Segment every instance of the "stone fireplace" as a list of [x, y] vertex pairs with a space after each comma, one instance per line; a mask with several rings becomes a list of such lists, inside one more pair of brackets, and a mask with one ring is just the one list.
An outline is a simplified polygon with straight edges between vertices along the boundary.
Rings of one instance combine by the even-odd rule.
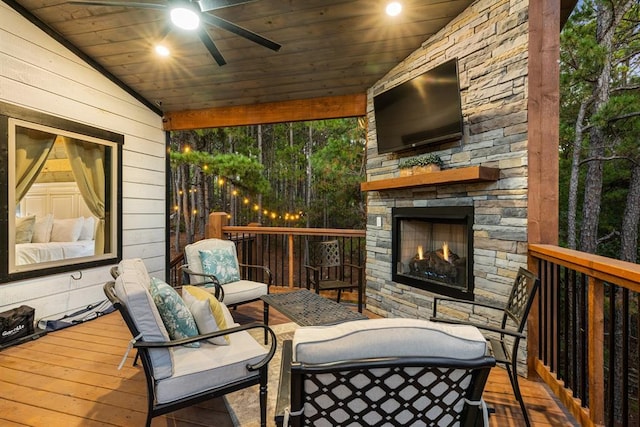
[[473, 207], [406, 207], [392, 209], [392, 280], [438, 294], [472, 301], [474, 284], [473, 275]]
[[[434, 296], [446, 295], [499, 305], [506, 301], [518, 268], [527, 266], [529, 162], [528, 153], [528, 37], [526, 21], [529, 1], [524, 0], [478, 0], [370, 88], [367, 98], [368, 119], [366, 181], [360, 188], [367, 193], [367, 244], [366, 307], [384, 317], [431, 318]], [[464, 132], [461, 140], [402, 152], [379, 154], [373, 97], [454, 57], [458, 59], [459, 77]], [[404, 159], [426, 153], [438, 154], [444, 162], [443, 170], [417, 176], [400, 176], [399, 163]], [[485, 312], [466, 312], [462, 306], [457, 316], [498, 325], [500, 320]], [[438, 219], [419, 217], [408, 220], [398, 217], [409, 212], [435, 212], [443, 215]], [[445, 249], [457, 256], [457, 261], [444, 260]], [[417, 247], [422, 246], [422, 256]]]

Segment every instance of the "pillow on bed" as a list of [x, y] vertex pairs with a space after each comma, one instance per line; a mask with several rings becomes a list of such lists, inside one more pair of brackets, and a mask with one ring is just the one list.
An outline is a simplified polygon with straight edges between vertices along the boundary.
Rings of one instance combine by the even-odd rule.
[[78, 240], [84, 223], [84, 217], [77, 217], [79, 218], [59, 219], [54, 219], [51, 234], [50, 242], [74, 242]]
[[53, 218], [52, 214], [48, 214], [43, 217], [41, 216], [36, 216], [36, 220], [34, 226], [34, 230], [32, 238], [32, 243], [47, 243], [50, 241], [52, 228], [53, 224]]
[[35, 216], [31, 215], [32, 216], [20, 217], [16, 217], [15, 222], [15, 243], [18, 244], [27, 243], [31, 243], [34, 230]]
[[95, 224], [95, 218], [91, 216], [89, 217], [85, 217], [82, 229], [80, 234], [78, 240], [94, 240]]

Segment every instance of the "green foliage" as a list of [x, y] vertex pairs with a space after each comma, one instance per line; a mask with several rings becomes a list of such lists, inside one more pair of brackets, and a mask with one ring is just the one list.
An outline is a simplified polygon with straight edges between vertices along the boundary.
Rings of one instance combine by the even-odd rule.
[[188, 150], [184, 152], [170, 151], [170, 159], [172, 167], [183, 164], [197, 167], [207, 176], [225, 177], [240, 187], [245, 188], [253, 192], [262, 193], [269, 190], [269, 183], [263, 176], [263, 166], [256, 159], [240, 154], [223, 154], [213, 155], [205, 152]]
[[317, 128], [321, 135], [326, 137], [326, 141], [323, 146], [315, 150], [311, 157], [314, 187], [316, 192], [309, 214], [313, 226], [324, 226], [334, 228], [364, 228], [365, 223], [364, 204], [363, 196], [360, 190], [360, 183], [364, 181], [364, 160], [365, 148], [364, 129], [358, 127], [354, 120], [322, 121]]
[[[307, 226], [340, 228], [365, 227], [364, 198], [358, 186], [364, 179], [365, 130], [356, 118], [333, 120], [212, 129], [172, 133], [170, 155], [173, 180], [187, 180], [188, 184], [171, 189], [176, 194], [198, 188], [193, 194], [207, 194], [202, 199], [181, 196], [183, 203], [201, 203], [207, 199], [209, 210], [221, 210], [233, 214], [231, 222], [238, 225], [259, 221], [266, 225]], [[187, 208], [181, 207], [180, 212], [202, 211], [202, 205]], [[171, 198], [178, 203], [176, 195]]]
[[440, 167], [444, 167], [444, 163], [442, 159], [436, 154], [426, 154], [420, 156], [412, 157], [399, 162], [399, 168], [403, 169], [410, 168], [416, 166], [426, 166], [431, 164], [436, 165]]
[[[629, 0], [583, 0], [572, 14], [561, 33], [560, 90], [560, 231], [561, 243], [567, 240], [567, 202], [574, 142], [579, 128], [583, 133], [579, 146], [581, 162], [578, 181], [578, 200], [577, 221], [580, 228], [586, 165], [598, 160], [603, 163], [602, 200], [601, 198], [598, 237], [613, 236], [599, 245], [598, 254], [618, 258], [620, 245], [615, 233], [620, 231], [629, 185], [631, 166], [640, 159], [640, 93], [638, 89], [640, 81], [640, 2], [634, 2], [613, 34], [613, 50], [608, 52], [598, 38], [601, 34], [597, 21], [598, 13], [607, 8], [618, 10]], [[603, 158], [590, 159], [591, 131], [597, 128], [605, 136]], [[600, 102], [596, 90], [598, 79], [608, 62], [611, 66], [606, 102]], [[585, 116], [582, 122], [577, 122], [578, 114], [582, 104]]]

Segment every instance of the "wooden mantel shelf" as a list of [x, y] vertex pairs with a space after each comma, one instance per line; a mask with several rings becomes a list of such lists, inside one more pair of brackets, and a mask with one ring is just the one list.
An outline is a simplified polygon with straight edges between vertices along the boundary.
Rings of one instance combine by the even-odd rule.
[[494, 168], [479, 166], [470, 166], [470, 167], [447, 169], [436, 172], [424, 173], [415, 175], [385, 179], [365, 182], [361, 183], [361, 191], [375, 191], [410, 188], [424, 186], [448, 184], [471, 183], [480, 182], [495, 181], [499, 179], [500, 172], [498, 168]]

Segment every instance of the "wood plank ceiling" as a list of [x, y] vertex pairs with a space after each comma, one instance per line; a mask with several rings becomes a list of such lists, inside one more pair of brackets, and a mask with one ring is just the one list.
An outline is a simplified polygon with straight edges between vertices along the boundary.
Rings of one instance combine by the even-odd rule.
[[[215, 11], [215, 15], [258, 33], [281, 44], [282, 48], [277, 53], [236, 35], [208, 25], [207, 30], [228, 63], [219, 67], [195, 34], [172, 30], [165, 39], [171, 45], [172, 57], [161, 59], [152, 52], [152, 47], [160, 36], [167, 21], [164, 11], [126, 7], [77, 5], [58, 0], [4, 0], [10, 5], [24, 10], [52, 29], [131, 90], [160, 114], [198, 111], [270, 103], [315, 99], [342, 99], [346, 96], [356, 96], [360, 103], [368, 88], [471, 4], [474, 0], [403, 0], [403, 14], [392, 19], [383, 12], [388, 0], [260, 0]], [[161, 0], [146, 0], [147, 3], [167, 3]]]

